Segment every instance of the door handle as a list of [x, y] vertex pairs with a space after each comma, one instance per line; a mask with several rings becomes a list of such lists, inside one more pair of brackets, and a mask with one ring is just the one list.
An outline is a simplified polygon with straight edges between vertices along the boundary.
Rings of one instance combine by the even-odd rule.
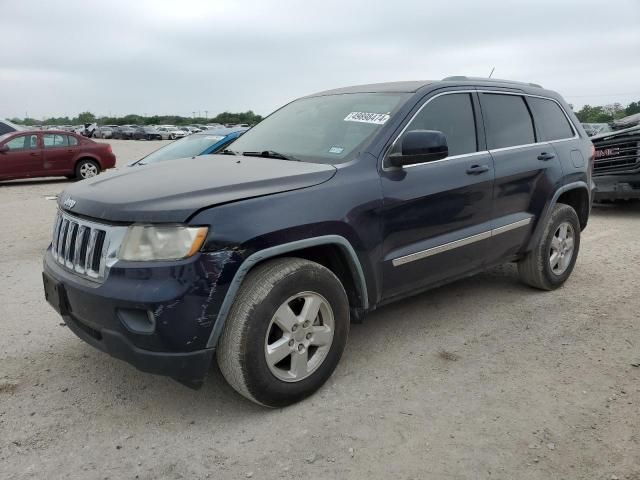
[[34, 152], [32, 152], [31, 151], [30, 156], [38, 156], [38, 153]]
[[547, 161], [552, 159], [555, 158], [555, 154], [553, 154], [544, 152], [539, 155], [538, 155], [537, 159], [543, 161]]
[[473, 165], [467, 169], [466, 173], [470, 175], [476, 175], [484, 173], [489, 171], [489, 167], [486, 165]]

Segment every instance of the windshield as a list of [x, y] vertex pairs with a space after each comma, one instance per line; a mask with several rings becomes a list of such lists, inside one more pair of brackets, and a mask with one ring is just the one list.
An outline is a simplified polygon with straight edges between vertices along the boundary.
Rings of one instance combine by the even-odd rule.
[[225, 136], [219, 135], [192, 135], [173, 142], [153, 152], [139, 161], [141, 165], [175, 159], [189, 157], [197, 156], [210, 147], [225, 138]]
[[407, 94], [358, 93], [321, 96], [299, 99], [278, 110], [247, 132], [228, 148], [236, 153], [275, 152], [281, 155], [304, 161], [335, 164], [349, 160], [358, 152], [358, 148], [385, 124], [398, 108], [402, 101], [407, 98]]

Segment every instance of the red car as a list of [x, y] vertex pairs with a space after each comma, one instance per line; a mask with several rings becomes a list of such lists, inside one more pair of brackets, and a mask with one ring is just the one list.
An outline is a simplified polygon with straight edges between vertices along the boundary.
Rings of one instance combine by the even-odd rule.
[[85, 179], [95, 176], [103, 170], [114, 167], [116, 159], [109, 144], [98, 143], [79, 135], [63, 131], [48, 130], [46, 131], [19, 131], [0, 135], [0, 180], [35, 177], [56, 176], [66, 176], [70, 178]]

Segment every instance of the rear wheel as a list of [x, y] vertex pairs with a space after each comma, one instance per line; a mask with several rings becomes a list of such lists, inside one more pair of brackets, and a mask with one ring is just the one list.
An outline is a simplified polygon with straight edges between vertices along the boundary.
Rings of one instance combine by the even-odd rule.
[[298, 401], [310, 395], [323, 385], [335, 369], [345, 347], [349, 328], [349, 307], [347, 297], [341, 282], [330, 270], [316, 263], [296, 258], [284, 258], [267, 262], [251, 271], [240, 288], [217, 348], [217, 359], [223, 375], [233, 388], [248, 399], [268, 407], [282, 407]]
[[580, 225], [578, 217], [574, 209], [569, 205], [558, 203], [554, 208], [543, 233], [538, 243], [526, 257], [518, 263], [518, 269], [521, 280], [528, 285], [545, 290], [552, 290], [561, 286], [571, 274], [578, 256], [580, 241]]
[[82, 159], [77, 163], [75, 171], [75, 177], [79, 179], [86, 179], [91, 178], [99, 174], [101, 169], [97, 162], [93, 160], [87, 159]]

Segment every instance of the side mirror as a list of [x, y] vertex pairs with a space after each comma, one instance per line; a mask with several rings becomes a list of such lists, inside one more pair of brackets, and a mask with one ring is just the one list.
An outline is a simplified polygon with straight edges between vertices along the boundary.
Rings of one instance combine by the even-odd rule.
[[401, 140], [401, 153], [394, 153], [389, 156], [389, 161], [391, 165], [396, 167], [439, 160], [448, 157], [448, 147], [445, 135], [441, 131], [423, 130], [412, 130], [405, 133]]
[[4, 154], [5, 153], [9, 151], [9, 147], [5, 144], [0, 146], [0, 153]]

